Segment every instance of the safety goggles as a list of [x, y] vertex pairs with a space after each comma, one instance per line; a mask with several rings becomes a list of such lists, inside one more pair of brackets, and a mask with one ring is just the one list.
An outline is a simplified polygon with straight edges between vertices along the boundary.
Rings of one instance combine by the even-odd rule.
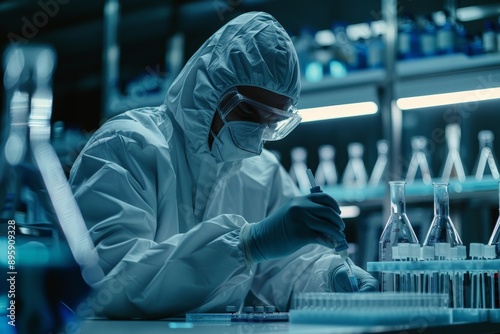
[[247, 97], [243, 95], [236, 90], [233, 90], [226, 95], [225, 103], [218, 108], [219, 115], [224, 123], [232, 121], [247, 121], [261, 124], [263, 131], [262, 139], [268, 141], [280, 140], [286, 136], [299, 124], [302, 119], [295, 106], [291, 106], [286, 109], [275, 108]]

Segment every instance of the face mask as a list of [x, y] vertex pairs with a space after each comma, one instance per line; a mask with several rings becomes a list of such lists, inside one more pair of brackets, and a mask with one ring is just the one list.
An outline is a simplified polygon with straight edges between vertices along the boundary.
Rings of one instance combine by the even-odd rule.
[[252, 122], [242, 121], [233, 121], [229, 122], [226, 122], [216, 135], [212, 132], [214, 139], [211, 151], [217, 162], [224, 162], [237, 161], [254, 156], [260, 155], [262, 151], [263, 145], [262, 136], [264, 131], [267, 126]]

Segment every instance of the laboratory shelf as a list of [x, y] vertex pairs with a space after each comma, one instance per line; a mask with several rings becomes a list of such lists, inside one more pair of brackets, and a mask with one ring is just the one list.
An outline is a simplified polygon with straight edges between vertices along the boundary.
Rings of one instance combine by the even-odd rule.
[[[351, 188], [340, 185], [322, 187], [323, 191], [335, 198], [339, 203], [343, 204], [347, 203], [352, 204], [356, 203], [361, 206], [366, 207], [382, 205], [386, 195], [388, 195], [388, 185], [381, 184], [376, 186], [369, 186], [362, 188]], [[450, 201], [475, 199], [487, 199], [498, 203], [498, 181], [491, 177], [487, 177], [479, 181], [470, 176], [463, 182], [456, 180], [451, 180], [449, 183]], [[420, 180], [405, 186], [405, 195], [407, 202], [425, 202], [432, 201], [434, 189], [432, 183], [426, 184]], [[441, 182], [440, 178], [435, 178], [432, 182]]]
[[461, 53], [455, 53], [457, 54], [444, 55], [427, 58], [418, 58], [409, 60], [399, 61], [396, 65], [396, 72], [399, 78], [403, 79], [419, 77], [425, 77], [455, 72], [459, 72], [471, 70], [476, 70], [485, 68], [500, 67], [500, 54], [494, 53], [472, 56]]

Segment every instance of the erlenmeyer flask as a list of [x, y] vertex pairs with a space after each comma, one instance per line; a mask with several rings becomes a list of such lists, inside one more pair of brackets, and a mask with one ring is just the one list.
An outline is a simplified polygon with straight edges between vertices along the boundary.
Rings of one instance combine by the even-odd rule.
[[449, 192], [448, 190], [449, 182], [433, 182], [434, 190], [434, 217], [423, 244], [423, 246], [433, 246], [437, 243], [449, 243], [451, 247], [455, 247], [458, 245], [462, 245], [462, 241], [451, 219], [449, 211]]
[[495, 245], [496, 247], [496, 257], [500, 259], [500, 180], [498, 183], [499, 187], [498, 185], [499, 193], [498, 191], [499, 197], [499, 215], [495, 226], [490, 238], [488, 242], [488, 245]]
[[360, 143], [352, 143], [348, 145], [348, 153], [349, 159], [345, 170], [343, 176], [342, 180], [342, 184], [347, 187], [361, 188], [367, 185], [368, 178], [365, 166], [363, 160], [364, 146]]
[[479, 156], [475, 166], [473, 175], [474, 175], [476, 180], [482, 180], [485, 174], [490, 174], [494, 179], [498, 179], [500, 176], [498, 168], [498, 164], [493, 151], [493, 145], [494, 135], [492, 131], [487, 130], [483, 130], [478, 133], [479, 149]]
[[335, 153], [335, 148], [331, 145], [321, 145], [318, 150], [319, 160], [320, 160], [316, 171], [315, 176], [316, 181], [319, 186], [330, 185], [334, 185], [337, 183], [338, 179], [336, 168], [334, 161]]
[[416, 136], [411, 138], [412, 155], [410, 161], [406, 177], [406, 182], [411, 185], [415, 180], [419, 173], [424, 184], [431, 184], [432, 180], [428, 159], [427, 155], [427, 151], [428, 139], [423, 136]]
[[387, 175], [388, 163], [388, 152], [389, 148], [387, 140], [382, 139], [377, 142], [377, 148], [378, 156], [370, 177], [369, 182], [369, 186], [376, 186], [385, 179]]
[[455, 123], [447, 125], [445, 129], [445, 133], [448, 149], [448, 153], [447, 158], [445, 164], [443, 168], [442, 177], [442, 182], [450, 181], [451, 178], [455, 178], [459, 180], [457, 181], [464, 182], [466, 179], [466, 175], [460, 154], [460, 144], [461, 132], [460, 125]]
[[[391, 213], [384, 228], [379, 240], [379, 261], [393, 261], [392, 247], [398, 245], [398, 243], [403, 243], [418, 244], [418, 239], [408, 218], [406, 212], [405, 187], [406, 181], [389, 181], [390, 191]], [[381, 278], [381, 285], [382, 291], [392, 291], [394, 282], [391, 275], [384, 274]]]
[[302, 191], [309, 192], [310, 185], [309, 180], [306, 173], [307, 169], [307, 163], [306, 165], [307, 157], [307, 150], [303, 147], [294, 147], [291, 151], [291, 160], [292, 160], [290, 169], [289, 173], [291, 177], [294, 181], [299, 187]]
[[392, 246], [395, 246], [399, 243], [418, 243], [418, 239], [414, 231], [406, 212], [405, 187], [406, 181], [389, 181], [390, 190], [391, 208], [391, 213], [382, 233], [379, 240], [379, 261], [392, 261]]

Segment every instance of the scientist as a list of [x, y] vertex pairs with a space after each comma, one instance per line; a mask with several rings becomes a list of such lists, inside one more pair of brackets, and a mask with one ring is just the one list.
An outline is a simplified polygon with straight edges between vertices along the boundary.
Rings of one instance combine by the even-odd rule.
[[[274, 305], [281, 312], [289, 309], [292, 293], [307, 291], [349, 291], [349, 282], [340, 258], [331, 251], [337, 241], [345, 238], [339, 207], [334, 199], [322, 192], [300, 196], [298, 190], [273, 154], [263, 148], [263, 141], [282, 139], [301, 121], [296, 109], [300, 88], [298, 60], [291, 40], [281, 25], [269, 13], [254, 12], [241, 15], [225, 25], [206, 41], [187, 63], [170, 88], [162, 106], [128, 111], [109, 120], [95, 133], [81, 153], [71, 170], [70, 183], [100, 257], [100, 262], [106, 278], [92, 288], [97, 297], [92, 305], [100, 314], [114, 318], [157, 318], [182, 315], [187, 312], [221, 312], [228, 305], [241, 306], [247, 303]], [[361, 292], [378, 289], [377, 281], [359, 267], [353, 267]]]

